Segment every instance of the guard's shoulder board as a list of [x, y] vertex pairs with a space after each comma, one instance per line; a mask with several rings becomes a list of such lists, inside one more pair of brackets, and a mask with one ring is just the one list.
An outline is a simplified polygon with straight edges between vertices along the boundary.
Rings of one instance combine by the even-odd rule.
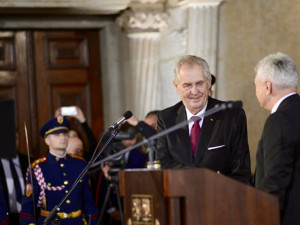
[[36, 166], [36, 165], [47, 161], [47, 158], [46, 157], [42, 157], [37, 159], [31, 164], [32, 169], [33, 168]]
[[70, 154], [71, 157], [75, 159], [80, 159], [78, 160], [86, 161], [83, 157], [78, 155]]

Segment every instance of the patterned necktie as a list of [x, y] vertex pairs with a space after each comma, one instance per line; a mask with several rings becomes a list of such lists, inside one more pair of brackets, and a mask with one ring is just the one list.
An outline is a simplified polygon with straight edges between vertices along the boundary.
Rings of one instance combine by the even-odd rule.
[[195, 156], [196, 149], [201, 129], [199, 123], [201, 119], [201, 118], [195, 116], [191, 118], [194, 120], [194, 123], [191, 130], [190, 137], [192, 148], [193, 156]]
[[22, 193], [20, 181], [18, 176], [17, 173], [15, 166], [12, 160], [13, 159], [8, 159], [13, 179], [16, 192], [17, 200], [20, 204], [21, 203], [22, 197]]

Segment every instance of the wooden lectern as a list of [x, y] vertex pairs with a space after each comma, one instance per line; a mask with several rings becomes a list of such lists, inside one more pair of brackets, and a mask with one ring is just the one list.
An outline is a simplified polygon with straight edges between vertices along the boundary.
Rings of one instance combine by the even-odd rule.
[[198, 169], [193, 169], [152, 170], [128, 170], [120, 171], [120, 195], [124, 201], [124, 220], [126, 225], [231, 225], [278, 225], [280, 224], [278, 199], [274, 196], [207, 169]]

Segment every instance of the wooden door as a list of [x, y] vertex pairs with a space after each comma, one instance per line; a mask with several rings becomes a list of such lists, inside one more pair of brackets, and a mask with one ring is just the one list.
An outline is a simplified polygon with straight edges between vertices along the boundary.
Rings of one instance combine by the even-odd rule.
[[14, 100], [15, 115], [10, 115], [15, 118], [15, 125], [19, 132], [20, 142], [20, 148], [22, 152], [26, 152], [24, 124], [26, 124], [29, 134], [29, 142], [32, 147], [32, 133], [35, 129], [32, 125], [31, 113], [34, 106], [32, 101], [30, 100], [33, 92], [33, 88], [29, 80], [31, 80], [30, 67], [30, 61], [28, 57], [28, 33], [24, 31], [2, 31], [0, 34], [0, 99], [9, 99]]
[[[66, 106], [77, 105], [82, 109], [96, 137], [99, 136], [103, 128], [103, 122], [101, 88], [99, 40], [98, 32], [94, 31], [61, 31], [57, 32], [51, 31], [37, 31], [33, 33], [33, 39], [35, 43], [35, 49], [34, 53], [36, 77], [37, 101], [37, 126], [40, 128], [48, 119], [53, 117], [56, 109], [61, 106]], [[42, 155], [47, 151], [43, 139], [40, 139], [40, 146], [43, 146]], [[80, 129], [80, 124], [74, 121], [75, 125]]]
[[[78, 31], [0, 31], [0, 99], [11, 99], [15, 100], [15, 118], [20, 137], [20, 151], [26, 153], [26, 146], [24, 128], [24, 122], [26, 123], [28, 130], [30, 150], [34, 158], [48, 153], [43, 138], [39, 137], [38, 131], [47, 120], [53, 117], [56, 109], [61, 106], [77, 105], [82, 109], [97, 139], [103, 129], [103, 118], [101, 86], [101, 75], [99, 39], [99, 35], [97, 30], [82, 30]], [[74, 126], [80, 127], [80, 124], [74, 120]]]

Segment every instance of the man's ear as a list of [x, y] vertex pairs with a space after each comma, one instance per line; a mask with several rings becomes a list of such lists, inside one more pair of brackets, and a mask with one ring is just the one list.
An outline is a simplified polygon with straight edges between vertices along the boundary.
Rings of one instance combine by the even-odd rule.
[[211, 85], [212, 78], [208, 79], [207, 81], [209, 88], [207, 89], [211, 89], [212, 86]]
[[175, 85], [176, 91], [178, 94], [178, 85], [179, 85], [174, 78], [173, 83], [174, 87]]
[[264, 82], [265, 86], [266, 92], [268, 95], [272, 94], [272, 82], [271, 82], [267, 80]]
[[50, 143], [49, 137], [48, 135], [45, 139], [45, 142], [48, 146]]
[[174, 78], [173, 80], [173, 84], [175, 87], [176, 89], [178, 85], [176, 81], [175, 80]]

